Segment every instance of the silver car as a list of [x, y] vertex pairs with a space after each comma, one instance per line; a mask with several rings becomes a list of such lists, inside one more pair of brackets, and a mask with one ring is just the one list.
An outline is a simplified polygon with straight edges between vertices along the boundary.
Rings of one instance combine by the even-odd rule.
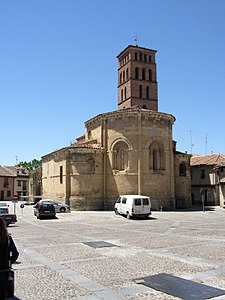
[[61, 213], [66, 212], [70, 212], [70, 207], [66, 204], [59, 202], [55, 200], [49, 199], [44, 199], [37, 202], [40, 203], [46, 203], [54, 205], [55, 209], [56, 214], [57, 213], [59, 212]]

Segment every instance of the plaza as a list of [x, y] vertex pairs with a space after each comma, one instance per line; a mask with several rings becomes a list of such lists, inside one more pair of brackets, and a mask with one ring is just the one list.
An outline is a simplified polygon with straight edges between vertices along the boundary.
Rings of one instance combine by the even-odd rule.
[[[19, 300], [34, 299], [41, 300], [52, 299], [56, 300], [67, 299], [71, 300], [78, 299], [96, 300], [101, 299], [213, 299], [225, 299], [225, 264], [224, 259], [225, 235], [224, 231], [225, 219], [225, 210], [215, 207], [204, 211], [198, 210], [186, 211], [182, 210], [170, 212], [162, 211], [153, 212], [151, 217], [147, 220], [141, 219], [129, 220], [121, 216], [115, 215], [113, 211], [74, 211], [70, 213], [58, 214], [56, 219], [39, 220], [33, 216], [33, 206], [26, 206], [22, 210], [17, 202], [16, 209], [18, 217], [17, 224], [10, 226], [9, 231], [12, 235], [20, 252], [19, 263], [14, 265], [16, 276], [16, 288], [15, 295]], [[176, 288], [171, 292], [166, 290], [166, 281], [171, 279], [176, 283], [180, 283], [187, 287], [186, 296], [182, 298]], [[147, 286], [150, 279], [163, 279], [157, 289]], [[197, 285], [198, 294], [194, 295], [189, 294], [191, 290]]]

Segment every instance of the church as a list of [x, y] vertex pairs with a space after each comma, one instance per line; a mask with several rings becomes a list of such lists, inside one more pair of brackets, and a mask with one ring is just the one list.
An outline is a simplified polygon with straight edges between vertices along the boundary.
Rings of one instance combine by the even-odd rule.
[[77, 142], [42, 157], [42, 194], [43, 198], [57, 199], [70, 205], [71, 209], [80, 210], [108, 210], [113, 209], [114, 204], [119, 195], [128, 194], [150, 195], [153, 210], [173, 210], [177, 208], [188, 208], [192, 207], [191, 194], [190, 154], [180, 152], [176, 150], [176, 143], [173, 139], [172, 130], [175, 119], [173, 115], [158, 111], [158, 90], [156, 56], [157, 51], [135, 45], [129, 45], [117, 56], [118, 62], [118, 106], [117, 110], [100, 114], [90, 119], [85, 122], [85, 134], [76, 139]]

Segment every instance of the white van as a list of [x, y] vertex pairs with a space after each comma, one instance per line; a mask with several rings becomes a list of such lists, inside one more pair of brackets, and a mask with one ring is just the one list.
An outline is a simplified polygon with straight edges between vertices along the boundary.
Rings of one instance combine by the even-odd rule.
[[115, 213], [118, 214], [126, 215], [129, 220], [132, 217], [138, 216], [142, 216], [148, 218], [151, 213], [151, 202], [150, 197], [146, 196], [138, 195], [121, 195], [115, 204]]

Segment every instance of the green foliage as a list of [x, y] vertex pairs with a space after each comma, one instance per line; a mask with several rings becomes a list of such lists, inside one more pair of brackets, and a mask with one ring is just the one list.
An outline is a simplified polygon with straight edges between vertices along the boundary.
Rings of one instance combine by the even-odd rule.
[[33, 159], [31, 162], [28, 162], [24, 161], [23, 163], [23, 161], [18, 164], [19, 165], [15, 165], [18, 167], [21, 166], [30, 171], [31, 170], [33, 170], [41, 166], [42, 164], [42, 160]]

